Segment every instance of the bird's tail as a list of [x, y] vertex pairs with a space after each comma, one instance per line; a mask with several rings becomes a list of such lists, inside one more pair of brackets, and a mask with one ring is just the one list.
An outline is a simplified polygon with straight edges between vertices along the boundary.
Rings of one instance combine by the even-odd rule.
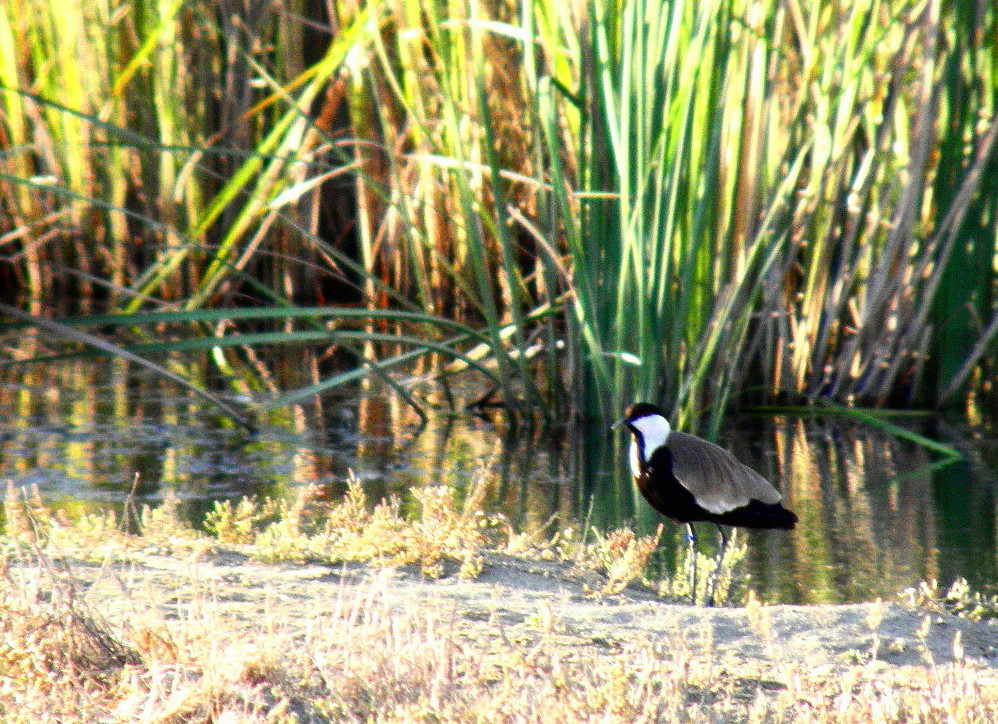
[[749, 505], [727, 514], [722, 522], [731, 525], [750, 528], [771, 529], [783, 529], [790, 530], [794, 529], [798, 521], [797, 515], [784, 507], [779, 503], [766, 504], [753, 500]]
[[766, 521], [767, 525], [766, 527], [793, 530], [798, 522], [798, 517], [794, 512], [783, 507], [780, 503], [765, 507], [769, 510], [766, 510], [759, 516]]

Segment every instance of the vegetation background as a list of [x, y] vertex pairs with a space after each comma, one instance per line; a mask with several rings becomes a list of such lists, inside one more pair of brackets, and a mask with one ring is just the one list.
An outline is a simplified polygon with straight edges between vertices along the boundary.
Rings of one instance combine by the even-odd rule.
[[[995, 376], [998, 12], [991, 0], [628, 0], [479, 0], [77, 1], [7, 0], [0, 9], [0, 298], [11, 325], [30, 325], [105, 355], [122, 349], [150, 360], [166, 358], [175, 374], [188, 375], [184, 357], [200, 351], [238, 389], [271, 392], [263, 407], [279, 407], [371, 374], [384, 380], [418, 411], [406, 375], [480, 375], [508, 404], [534, 406], [551, 418], [608, 418], [637, 396], [663, 401], [686, 427], [703, 411], [712, 426], [731, 401], [944, 406], [989, 393]], [[266, 354], [274, 345], [306, 345], [309, 380], [292, 384]], [[26, 343], [12, 355], [18, 362], [45, 357], [44, 348]]]

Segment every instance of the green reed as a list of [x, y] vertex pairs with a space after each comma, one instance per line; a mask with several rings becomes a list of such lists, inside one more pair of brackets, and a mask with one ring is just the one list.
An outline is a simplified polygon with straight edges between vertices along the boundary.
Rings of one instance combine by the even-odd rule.
[[[428, 358], [438, 374], [469, 369], [510, 403], [537, 406], [557, 414], [607, 419], [638, 396], [671, 405], [680, 425], [715, 424], [732, 398], [941, 403], [988, 377], [998, 324], [993, 295], [995, 248], [995, 107], [998, 11], [983, 0], [958, 5], [937, 0], [776, 1], [588, 0], [507, 4], [474, 1], [331, 3], [334, 18], [302, 18], [307, 7], [293, 2], [234, 17], [215, 4], [9, 1], [0, 11], [1, 254], [26, 308], [36, 315], [71, 295], [85, 312], [106, 302], [146, 354], [181, 351], [156, 346], [142, 313], [184, 309], [192, 338], [217, 339], [223, 313], [251, 345], [336, 343], [350, 348], [358, 367], [273, 398], [286, 404], [368, 374], [378, 375], [405, 397], [396, 366]], [[346, 196], [354, 208], [339, 237], [324, 236], [319, 220]], [[336, 319], [299, 313], [301, 300], [331, 304]], [[273, 310], [267, 322], [238, 317], [240, 306]], [[358, 306], [349, 335], [336, 332], [350, 303]], [[332, 282], [345, 297], [325, 300], [322, 290]], [[236, 358], [219, 350], [215, 363], [224, 368]]]

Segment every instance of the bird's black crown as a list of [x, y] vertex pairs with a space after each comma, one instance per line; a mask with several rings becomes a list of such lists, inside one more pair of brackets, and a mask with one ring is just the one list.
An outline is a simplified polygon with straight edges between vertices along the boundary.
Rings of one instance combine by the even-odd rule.
[[639, 402], [631, 405], [626, 409], [624, 417], [624, 422], [629, 422], [650, 415], [658, 415], [666, 418], [665, 413], [657, 406], [651, 403], [645, 402]]

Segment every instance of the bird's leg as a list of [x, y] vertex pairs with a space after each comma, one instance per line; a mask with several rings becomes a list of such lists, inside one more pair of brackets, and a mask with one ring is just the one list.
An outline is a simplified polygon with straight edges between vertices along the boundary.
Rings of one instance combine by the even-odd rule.
[[726, 550], [728, 539], [727, 535], [720, 524], [715, 523], [719, 536], [719, 546], [715, 561], [715, 566], [708, 579], [705, 594], [706, 606], [714, 606], [714, 595], [717, 581]]
[[691, 586], [690, 596], [691, 604], [696, 605], [697, 599], [696, 592], [697, 574], [696, 576], [697, 562], [696, 538], [694, 529], [691, 523], [686, 523], [687, 528], [688, 554], [687, 567], [691, 569], [686, 573]]

